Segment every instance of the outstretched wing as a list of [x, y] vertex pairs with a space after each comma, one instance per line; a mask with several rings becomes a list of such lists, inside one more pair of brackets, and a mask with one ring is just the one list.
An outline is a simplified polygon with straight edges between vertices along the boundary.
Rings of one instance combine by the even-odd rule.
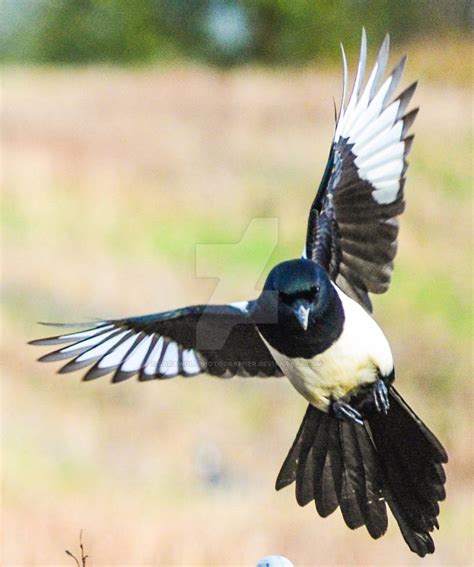
[[90, 380], [113, 372], [112, 382], [118, 382], [136, 375], [142, 380], [174, 377], [178, 375], [189, 377], [204, 373], [222, 377], [241, 376], [281, 376], [282, 374], [259, 335], [246, 309], [229, 305], [215, 306], [210, 305], [189, 307], [163, 313], [117, 320], [101, 321], [75, 332], [44, 339], [34, 340], [29, 344], [42, 345], [69, 344], [38, 359], [45, 362], [70, 359], [58, 372], [65, 373], [88, 367], [84, 380]]
[[389, 287], [397, 247], [398, 225], [397, 216], [404, 211], [404, 186], [407, 167], [406, 157], [414, 139], [407, 134], [419, 110], [406, 111], [416, 87], [415, 82], [394, 99], [393, 96], [402, 75], [406, 58], [402, 58], [386, 80], [382, 82], [387, 62], [389, 49], [389, 36], [385, 38], [375, 64], [364, 87], [364, 81], [367, 53], [366, 35], [363, 30], [358, 68], [351, 96], [347, 104], [345, 100], [348, 81], [347, 63], [343, 47], [344, 80], [341, 106], [337, 120], [334, 139], [325, 173], [310, 211], [305, 252], [305, 256], [321, 264], [340, 288], [370, 311], [372, 310], [368, 293], [384, 293]]

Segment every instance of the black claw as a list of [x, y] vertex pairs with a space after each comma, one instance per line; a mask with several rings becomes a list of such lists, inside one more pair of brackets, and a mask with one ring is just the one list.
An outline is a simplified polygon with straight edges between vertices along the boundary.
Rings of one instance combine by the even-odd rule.
[[331, 410], [333, 415], [339, 419], [347, 421], [351, 421], [356, 423], [363, 426], [363, 420], [361, 415], [358, 411], [348, 404], [344, 402], [340, 401], [334, 401], [331, 406]]
[[374, 391], [373, 396], [375, 405], [378, 412], [382, 411], [381, 410], [381, 407], [379, 397], [377, 394], [377, 390], [375, 388]]
[[374, 400], [377, 411], [383, 411], [384, 414], [387, 414], [390, 407], [390, 404], [388, 394], [388, 390], [384, 382], [379, 379], [377, 381], [373, 391]]

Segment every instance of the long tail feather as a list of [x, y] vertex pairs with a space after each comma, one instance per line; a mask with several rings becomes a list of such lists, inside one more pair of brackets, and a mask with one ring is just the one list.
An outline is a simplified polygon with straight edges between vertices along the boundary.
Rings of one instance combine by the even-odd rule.
[[317, 513], [324, 518], [340, 507], [345, 523], [352, 529], [365, 525], [372, 538], [380, 538], [386, 531], [388, 522], [386, 504], [388, 504], [410, 549], [421, 556], [434, 552], [434, 544], [429, 532], [438, 527], [439, 501], [445, 498], [444, 484], [446, 479], [442, 464], [448, 461], [445, 450], [433, 434], [414, 413], [393, 388], [390, 393], [390, 409], [388, 414], [375, 414], [365, 421], [364, 426], [340, 420], [309, 406], [294, 442], [278, 476], [276, 488], [280, 489], [296, 481], [296, 499], [302, 507], [314, 499]]
[[439, 501], [445, 498], [444, 484], [446, 479], [442, 464], [447, 462], [448, 458], [446, 452], [436, 437], [416, 415], [393, 388], [390, 393], [390, 410], [386, 416], [375, 414], [369, 419], [369, 424], [375, 446], [378, 452], [385, 480], [387, 501], [400, 527], [403, 536], [411, 550], [421, 556], [434, 552], [435, 547], [430, 532], [438, 526], [437, 517], [439, 513]]

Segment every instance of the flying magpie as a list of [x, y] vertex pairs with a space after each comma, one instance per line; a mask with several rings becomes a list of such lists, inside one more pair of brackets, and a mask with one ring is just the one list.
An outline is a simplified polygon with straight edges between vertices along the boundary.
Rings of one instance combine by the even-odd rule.
[[327, 166], [310, 210], [303, 257], [277, 264], [269, 274], [258, 299], [227, 305], [198, 305], [161, 313], [79, 325], [77, 331], [31, 342], [37, 345], [63, 345], [40, 361], [69, 360], [58, 372], [64, 373], [87, 368], [84, 379], [88, 381], [113, 372], [112, 381], [117, 383], [138, 374], [139, 380], [164, 379], [177, 376], [190, 377], [205, 373], [220, 377], [243, 376], [285, 376], [309, 404], [302, 423], [276, 481], [277, 490], [296, 482], [296, 501], [303, 506], [314, 500], [317, 513], [324, 518], [340, 507], [344, 521], [352, 529], [365, 525], [372, 538], [378, 538], [386, 532], [388, 504], [410, 549], [421, 557], [435, 550], [430, 532], [438, 526], [439, 502], [445, 498], [443, 463], [447, 463], [447, 454], [438, 440], [393, 387], [395, 372], [390, 346], [373, 317], [369, 293], [384, 293], [389, 287], [397, 247], [398, 217], [403, 211], [406, 161], [414, 136], [408, 134], [418, 110], [407, 110], [417, 83], [395, 96], [406, 60], [404, 56], [384, 81], [390, 41], [386, 36], [375, 64], [365, 82], [367, 43], [363, 30], [358, 68], [350, 96], [347, 92], [349, 80], [346, 56], [342, 47], [344, 76], [343, 92]]

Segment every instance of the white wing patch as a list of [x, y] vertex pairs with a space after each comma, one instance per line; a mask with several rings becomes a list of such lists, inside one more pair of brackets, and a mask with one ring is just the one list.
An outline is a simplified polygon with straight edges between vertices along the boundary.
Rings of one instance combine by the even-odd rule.
[[[345, 109], [343, 101], [335, 133], [335, 144], [344, 140], [353, 147], [351, 151], [355, 157], [354, 162], [360, 178], [370, 183], [374, 188], [372, 195], [378, 204], [389, 204], [396, 200], [400, 189], [405, 164], [406, 144], [403, 139], [404, 132], [403, 109], [400, 98], [390, 102], [390, 98], [397, 86], [403, 70], [405, 59], [402, 59], [392, 73], [379, 88], [379, 83], [383, 76], [388, 58], [389, 40], [387, 35], [381, 47], [378, 57], [363, 91], [361, 95], [367, 57], [367, 45], [365, 29], [362, 36], [359, 64], [351, 96]], [[344, 76], [343, 94], [347, 88], [347, 66], [345, 54], [343, 50]]]
[[[119, 345], [111, 352], [102, 358], [99, 363], [99, 368], [115, 367], [119, 366], [136, 340], [136, 336], [131, 336]], [[85, 353], [86, 356], [89, 353]], [[77, 360], [80, 361], [80, 358]]]
[[186, 375], [192, 376], [198, 374], [202, 371], [198, 360], [195, 352], [191, 349], [183, 350], [182, 357], [183, 357], [182, 361], [183, 369]]
[[152, 336], [150, 335], [141, 340], [139, 344], [131, 351], [121, 366], [121, 370], [125, 372], [135, 372], [141, 369], [146, 355], [151, 345], [152, 340]]
[[160, 373], [164, 376], [176, 376], [179, 372], [179, 352], [177, 344], [173, 342], [169, 342], [167, 346], [162, 360], [160, 364], [159, 369]]
[[[87, 351], [82, 354], [77, 358], [77, 362], [81, 362], [94, 359], [101, 356], [105, 354], [122, 339], [127, 335], [128, 331], [124, 331], [116, 335], [109, 339], [102, 342], [95, 347]], [[103, 340], [103, 337], [100, 338]], [[99, 339], [99, 337], [96, 338]]]
[[249, 302], [247, 301], [242, 301], [238, 302], [230, 303], [230, 307], [231, 306], [235, 308], [244, 313], [246, 313], [248, 312], [248, 308]]
[[[81, 350], [92, 347], [100, 343], [107, 337], [111, 335], [116, 332], [116, 328], [111, 330], [104, 333], [99, 333], [86, 340], [83, 340], [83, 333], [77, 333], [82, 336], [79, 336], [79, 341], [72, 345], [64, 348], [60, 350], [61, 353], [66, 354], [72, 354], [76, 351]], [[69, 335], [70, 340], [75, 340], [76, 338], [74, 334]]]
[[67, 342], [71, 340], [75, 340], [76, 341], [84, 339], [90, 337], [92, 337], [108, 329], [113, 329], [113, 324], [103, 325], [84, 331], [72, 333], [67, 334], [59, 336], [57, 339], [58, 342]]
[[148, 376], [154, 376], [157, 372], [157, 367], [160, 359], [164, 341], [163, 337], [160, 337], [154, 347], [147, 360], [146, 365], [144, 369], [144, 374]]
[[115, 371], [113, 381], [120, 381], [138, 373], [141, 379], [169, 378], [179, 375], [194, 376], [205, 371], [205, 364], [201, 364], [198, 353], [191, 348], [186, 349], [173, 341], [153, 332], [149, 333], [111, 324], [100, 322], [94, 328], [35, 341], [34, 343], [47, 345], [68, 342], [74, 343], [41, 357], [41, 361], [54, 361], [72, 358], [59, 372], [69, 372], [91, 364], [91, 367], [85, 376], [86, 381]]

